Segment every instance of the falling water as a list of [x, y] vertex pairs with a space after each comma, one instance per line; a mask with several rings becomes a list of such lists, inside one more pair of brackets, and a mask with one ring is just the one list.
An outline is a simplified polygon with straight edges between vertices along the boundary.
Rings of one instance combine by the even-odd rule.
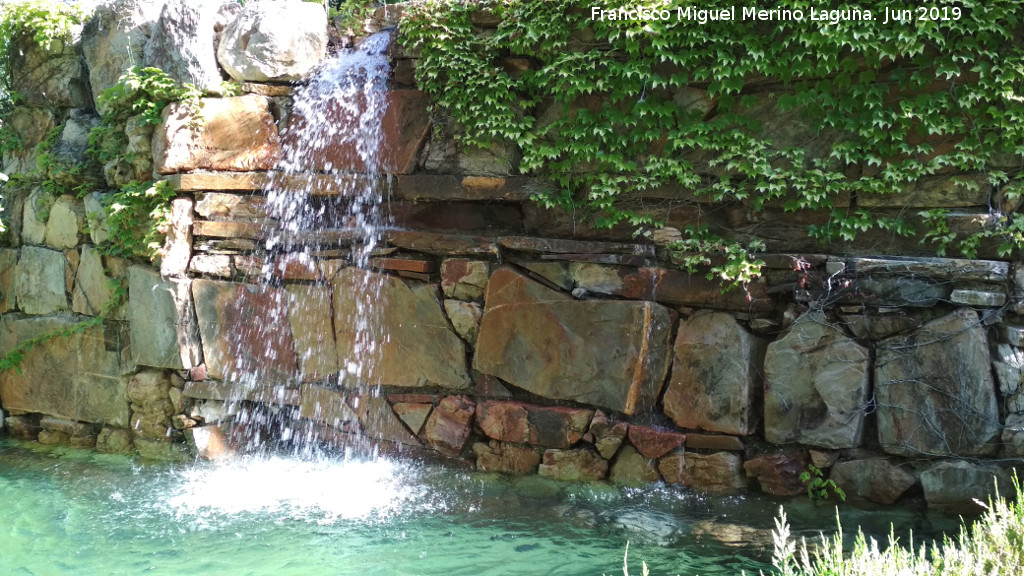
[[[367, 37], [357, 49], [347, 50], [322, 63], [293, 94], [293, 102], [282, 139], [283, 155], [265, 190], [267, 213], [277, 226], [267, 230], [259, 286], [250, 290], [249, 298], [262, 302], [258, 313], [262, 321], [238, 311], [242, 328], [230, 347], [234, 369], [227, 377], [235, 387], [234, 405], [243, 408], [235, 415], [234, 436], [258, 447], [270, 436], [306, 451], [314, 438], [344, 434], [347, 449], [359, 425], [337, 420], [329, 430], [299, 418], [327, 409], [323, 405], [299, 410], [285, 402], [285, 397], [310, 381], [327, 390], [345, 390], [347, 405], [357, 409], [361, 397], [375, 392], [373, 373], [382, 337], [373, 320], [373, 309], [382, 305], [379, 275], [356, 272], [345, 273], [346, 281], [333, 289], [348, 291], [347, 300], [356, 304], [338, 311], [324, 282], [332, 282], [331, 270], [318, 268], [318, 262], [331, 262], [334, 268], [367, 269], [389, 221], [382, 206], [390, 180], [383, 177], [383, 122], [388, 103], [388, 32]], [[324, 359], [324, 343], [333, 348], [333, 337], [322, 333], [335, 330], [334, 323], [342, 324], [355, 333], [354, 346], [334, 363]], [[250, 405], [240, 401], [269, 386], [276, 386], [266, 405]], [[319, 345], [305, 345], [291, 338], [296, 328], [321, 335]], [[297, 272], [316, 282], [305, 286], [300, 283], [283, 284], [284, 275]], [[289, 375], [277, 367], [299, 365], [299, 375]], [[294, 323], [312, 320], [324, 325], [297, 327]], [[265, 353], [245, 353], [255, 342]]]

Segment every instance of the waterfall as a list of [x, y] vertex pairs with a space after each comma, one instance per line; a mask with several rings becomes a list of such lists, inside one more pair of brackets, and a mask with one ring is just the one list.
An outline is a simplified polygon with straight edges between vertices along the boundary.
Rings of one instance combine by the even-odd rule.
[[[234, 370], [226, 376], [233, 386], [234, 405], [240, 407], [232, 427], [233, 440], [257, 448], [270, 439], [285, 442], [300, 452], [315, 449], [317, 439], [348, 449], [358, 445], [359, 423], [355, 421], [360, 402], [375, 391], [373, 372], [382, 337], [373, 319], [373, 309], [383, 305], [378, 274], [346, 274], [358, 282], [335, 288], [353, 291], [348, 299], [357, 303], [344, 310], [333, 310], [331, 269], [318, 263], [330, 261], [332, 267], [367, 269], [389, 221], [383, 209], [389, 179], [383, 177], [383, 122], [388, 103], [389, 64], [388, 59], [389, 33], [383, 32], [366, 38], [357, 48], [346, 50], [323, 62], [302, 85], [295, 87], [282, 141], [283, 154], [265, 189], [266, 210], [277, 226], [267, 231], [258, 286], [250, 289], [262, 302], [262, 320], [241, 318], [244, 327], [233, 339]], [[333, 354], [324, 354], [324, 342], [333, 343], [335, 326], [340, 322], [356, 333], [352, 351], [332, 362]], [[283, 282], [284, 275], [295, 270], [308, 272], [307, 283]], [[265, 356], [246, 355], [244, 343], [265, 344]], [[296, 330], [320, 337], [312, 346], [291, 335]], [[288, 376], [273, 367], [295, 363], [299, 374]], [[250, 397], [258, 390], [264, 403], [248, 404], [240, 401]], [[300, 408], [285, 400], [298, 390], [302, 397]], [[319, 318], [317, 325], [299, 326], [304, 318]], [[279, 358], [294, 350], [294, 358]]]

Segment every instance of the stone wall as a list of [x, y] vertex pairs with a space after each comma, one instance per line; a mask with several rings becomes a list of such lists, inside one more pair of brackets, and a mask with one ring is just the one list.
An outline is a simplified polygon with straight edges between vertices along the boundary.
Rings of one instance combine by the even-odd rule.
[[[263, 190], [289, 183], [271, 172], [288, 138], [292, 87], [339, 38], [321, 15], [310, 13], [308, 30], [271, 30], [276, 20], [256, 5], [207, 13], [183, 3], [127, 0], [102, 4], [72, 50], [85, 65], [64, 67], [75, 82], [97, 94], [137, 60], [209, 87], [226, 74], [243, 83], [245, 96], [203, 99], [201, 132], [193, 129], [183, 108], [171, 106], [152, 137], [129, 139], [134, 161], [104, 170], [111, 188], [132, 172], [151, 170], [177, 190], [166, 245], [156, 265], [106, 256], [97, 248], [111, 242], [96, 209], [106, 190], [54, 199], [41, 189], [5, 195], [7, 232], [0, 256], [0, 349], [98, 315], [115, 292], [107, 280], [122, 278], [129, 299], [103, 321], [29, 349], [19, 369], [0, 373], [0, 400], [9, 434], [160, 458], [218, 457], [267, 440], [311, 439], [328, 445], [360, 441], [388, 451], [434, 451], [485, 470], [627, 484], [663, 482], [721, 495], [756, 490], [779, 495], [802, 494], [799, 474], [815, 464], [855, 499], [887, 504], [920, 492], [936, 507], [954, 507], [982, 497], [1024, 459], [1024, 269], [1012, 262], [923, 258], [916, 240], [837, 247], [812, 246], [787, 218], [762, 223], [774, 227], [764, 275], [744, 288], [723, 293], [719, 282], [683, 272], [667, 247], [672, 228], [638, 244], [624, 230], [600, 231], [528, 201], [545, 181], [517, 173], [515, 151], [499, 145], [487, 150], [464, 150], [427, 111], [427, 100], [412, 85], [415, 57], [393, 48], [393, 89], [385, 123], [387, 211], [393, 220], [365, 270], [352, 266], [352, 235], [336, 229], [289, 237], [291, 251], [269, 250], [267, 240], [280, 232]], [[9, 120], [31, 144], [56, 125], [71, 161], [84, 161], [81, 132], [96, 121], [92, 101], [84, 90], [55, 102], [28, 98]], [[892, 207], [950, 207], [982, 214], [989, 199], [950, 194], [953, 176], [916, 185]], [[326, 162], [344, 169], [348, 152], [310, 161], [309, 173], [291, 176], [326, 212], [347, 206], [337, 177], [320, 173]], [[676, 229], [704, 213], [733, 214], [737, 206], [711, 206], [680, 190], [643, 200], [668, 212]], [[371, 329], [360, 332], [351, 320], [363, 285], [379, 286]], [[296, 69], [263, 57], [290, 46], [308, 55]], [[29, 172], [34, 160], [29, 151], [4, 156], [5, 173]], [[239, 53], [230, 39], [260, 29], [268, 43]], [[139, 54], [115, 59], [112, 46], [127, 46]], [[359, 363], [364, 349], [374, 349], [372, 370]]]

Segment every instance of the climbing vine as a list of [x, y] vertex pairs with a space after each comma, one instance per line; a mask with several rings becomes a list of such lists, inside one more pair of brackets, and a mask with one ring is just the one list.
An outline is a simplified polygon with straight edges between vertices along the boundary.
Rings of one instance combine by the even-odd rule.
[[[629, 199], [668, 184], [717, 201], [738, 203], [755, 213], [780, 204], [788, 212], [814, 212], [823, 215], [807, 232], [821, 242], [850, 241], [872, 228], [903, 236], [922, 234], [941, 251], [950, 246], [971, 257], [982, 240], [997, 239], [1003, 257], [1024, 246], [1024, 216], [992, 206], [993, 216], [980, 231], [940, 233], [946, 213], [875, 216], [865, 198], [896, 193], [930, 175], [975, 174], [994, 192], [1017, 187], [1024, 144], [1024, 51], [1018, 2], [1007, 0], [986, 2], [938, 0], [936, 16], [882, 24], [886, 2], [859, 2], [876, 20], [797, 21], [791, 20], [681, 21], [678, 11], [689, 5], [665, 0], [641, 3], [644, 7], [669, 10], [672, 17], [664, 20], [617, 20], [594, 18], [591, 3], [578, 0], [493, 0], [475, 3], [433, 0], [409, 5], [401, 25], [403, 43], [419, 54], [416, 71], [419, 85], [455, 123], [464, 146], [488, 146], [495, 141], [511, 142], [522, 151], [521, 171], [544, 176], [557, 186], [536, 196], [542, 204], [592, 212], [599, 227], [627, 223], [640, 230], [661, 224], [647, 212], [630, 208]], [[721, 238], [704, 226], [694, 226], [675, 248], [751, 258], [760, 246]], [[795, 141], [788, 127], [768, 126], [764, 119], [782, 114], [809, 128], [810, 139]], [[493, 33], [480, 33], [471, 20], [478, 10], [491, 10], [500, 21]], [[599, 7], [607, 11], [636, 8], [637, 2], [608, 0]], [[712, 0], [699, 6], [709, 12], [733, 8], [732, 0]], [[778, 7], [807, 13], [818, 4], [789, 0]], [[716, 273], [737, 278], [757, 274], [756, 265]], [[526, 58], [527, 68], [504, 66], [509, 57]]]

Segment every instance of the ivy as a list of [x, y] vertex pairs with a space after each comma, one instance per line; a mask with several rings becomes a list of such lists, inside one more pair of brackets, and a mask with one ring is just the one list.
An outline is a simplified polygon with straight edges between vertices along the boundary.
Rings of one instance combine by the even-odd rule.
[[[661, 0], [642, 4], [674, 11], [670, 20], [591, 20], [591, 4], [577, 0], [492, 0], [480, 2], [430, 0], [408, 6], [401, 24], [401, 42], [418, 54], [417, 81], [441, 111], [451, 118], [464, 146], [489, 146], [496, 141], [512, 142], [522, 150], [520, 170], [547, 178], [556, 186], [536, 197], [543, 205], [590, 212], [601, 227], [627, 223], [642, 229], [661, 224], [648, 213], [631, 208], [630, 199], [667, 184], [716, 201], [739, 203], [756, 213], [778, 205], [785, 211], [819, 213], [808, 234], [824, 243], [852, 241], [871, 229], [908, 237], [919, 233], [914, 222], [901, 216], [879, 215], [864, 198], [897, 193], [926, 177], [978, 173], [992, 190], [1019, 185], [1024, 144], [1024, 47], [1018, 2], [937, 0], [935, 6], [960, 18], [883, 24], [879, 21], [809, 22], [805, 20], [680, 22], [676, 17], [677, 3]], [[1015, 214], [995, 216], [984, 229], [967, 233], [941, 228], [942, 218], [921, 215], [924, 237], [942, 252], [953, 242], [964, 254], [975, 254], [980, 242], [995, 239], [1004, 258], [1024, 247], [1021, 219]], [[714, 270], [712, 274], [747, 279], [758, 273], [749, 241], [711, 239], [709, 230], [695, 229], [678, 249], [705, 251], [706, 259], [747, 255], [750, 266]], [[483, 33], [472, 25], [472, 14], [487, 9], [501, 19], [494, 33]], [[803, 131], [764, 125], [762, 119], [781, 115], [802, 125]], [[527, 58], [531, 65], [525, 72], [510, 71], [503, 64], [508, 57]], [[858, 5], [880, 19], [887, 3], [869, 0]], [[814, 3], [791, 0], [778, 7], [809, 13]], [[636, 2], [609, 0], [600, 6], [607, 10], [636, 8]], [[729, 0], [708, 0], [700, 9], [728, 9], [735, 4]], [[813, 142], [792, 141], [793, 134], [812, 134]]]
[[106, 198], [104, 208], [106, 215], [104, 223], [110, 236], [110, 242], [99, 247], [104, 253], [121, 257], [143, 257], [153, 260], [157, 255], [169, 227], [170, 202], [176, 195], [172, 186], [166, 181], [147, 182], [143, 183], [132, 181]]
[[[90, 143], [89, 154], [102, 164], [114, 159], [123, 158], [127, 142], [125, 127], [129, 119], [136, 117], [142, 125], [156, 125], [162, 121], [161, 113], [169, 103], [182, 101], [186, 103], [195, 118], [199, 109], [202, 91], [192, 84], [180, 84], [158, 68], [133, 66], [112, 86], [104, 90], [98, 97], [98, 107], [103, 111], [101, 124], [90, 131]], [[233, 93], [234, 87], [225, 85], [225, 90]]]

